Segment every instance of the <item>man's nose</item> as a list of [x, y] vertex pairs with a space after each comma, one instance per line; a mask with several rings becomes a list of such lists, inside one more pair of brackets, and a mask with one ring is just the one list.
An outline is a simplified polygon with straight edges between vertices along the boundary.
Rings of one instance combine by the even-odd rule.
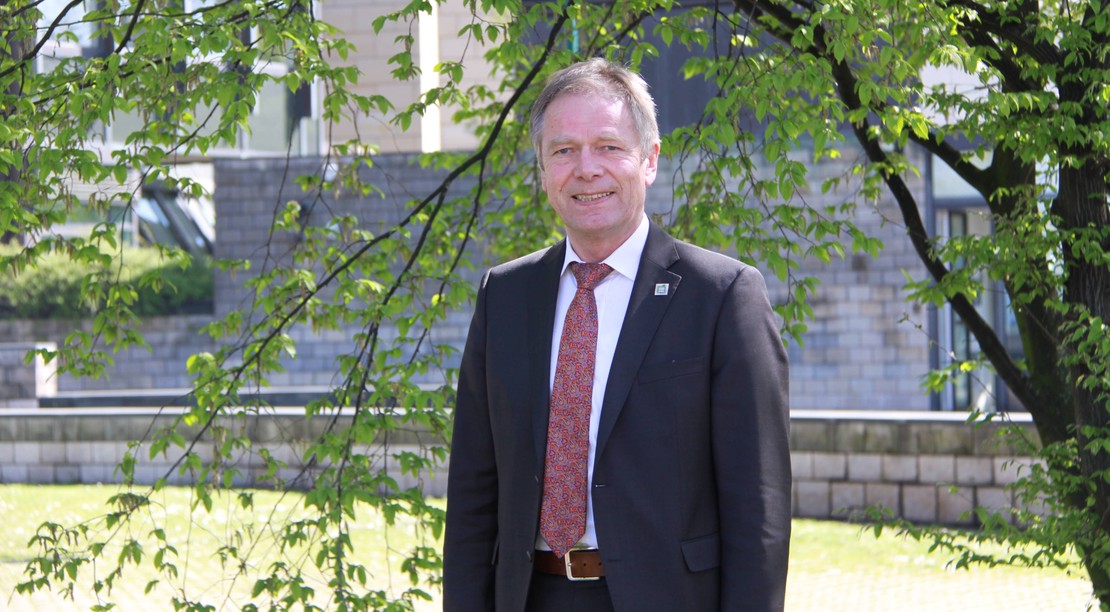
[[601, 175], [602, 169], [600, 157], [593, 151], [588, 148], [583, 148], [579, 155], [576, 170], [580, 178], [593, 178]]

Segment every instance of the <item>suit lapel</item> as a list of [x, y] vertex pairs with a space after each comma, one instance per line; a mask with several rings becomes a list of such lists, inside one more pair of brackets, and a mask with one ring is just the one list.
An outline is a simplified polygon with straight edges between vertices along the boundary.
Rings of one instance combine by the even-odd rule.
[[[603, 401], [596, 447], [596, 457], [600, 456], [617, 420], [646, 353], [666, 310], [678, 287], [681, 277], [668, 269], [679, 259], [673, 238], [652, 223], [640, 263], [613, 359]], [[665, 294], [656, 289], [666, 284]]]
[[528, 362], [528, 400], [526, 404], [532, 412], [532, 425], [537, 465], [542, 466], [544, 462], [550, 398], [550, 368], [552, 337], [560, 274], [566, 251], [566, 240], [552, 247], [543, 255], [529, 291], [528, 306], [529, 353]]

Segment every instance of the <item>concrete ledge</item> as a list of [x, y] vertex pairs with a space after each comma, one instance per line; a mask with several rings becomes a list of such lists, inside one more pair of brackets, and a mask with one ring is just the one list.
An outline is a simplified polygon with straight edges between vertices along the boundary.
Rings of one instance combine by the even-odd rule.
[[[185, 450], [172, 446], [165, 452], [151, 457], [148, 443], [131, 448], [133, 441], [148, 440], [154, 431], [176, 425], [176, 430], [189, 440], [200, 434], [200, 444], [193, 448], [204, 463], [212, 462], [214, 445], [220, 442], [212, 431], [179, 423], [178, 419], [185, 411], [179, 407], [158, 408], [11, 409], [0, 412], [0, 482], [45, 484], [110, 483], [123, 481], [117, 467], [130, 448], [137, 461], [135, 482], [148, 485], [163, 477], [171, 484], [193, 484], [192, 474], [178, 466]], [[267, 462], [260, 449], [264, 446], [272, 457], [285, 464], [276, 475], [294, 488], [305, 487], [321, 472], [319, 462], [305, 455], [309, 443], [335, 427], [347, 427], [354, 417], [351, 409], [306, 418], [303, 408], [275, 408], [263, 412], [219, 418], [218, 423], [253, 441], [249, 447], [236, 452], [224, 465], [237, 472], [232, 481], [236, 486], [274, 486], [273, 480], [266, 476]], [[402, 488], [421, 486], [431, 495], [446, 494], [446, 469], [417, 477], [401, 469], [400, 453], [421, 453], [420, 443], [431, 435], [399, 422], [376, 442], [359, 444], [356, 451], [390, 474]]]
[[[961, 414], [898, 412], [799, 411], [792, 414], [793, 507], [796, 517], [853, 519], [870, 506], [881, 505], [898, 516], [925, 523], [975, 525], [972, 508], [1011, 509], [1016, 501], [1008, 487], [1032, 459], [998, 437], [1004, 426], [1002, 422], [970, 423]], [[69, 483], [116, 482], [121, 478], [115, 469], [131, 441], [146, 439], [154, 429], [171, 426], [185, 409], [177, 405], [164, 408], [131, 407], [49, 408], [13, 408], [0, 411], [0, 482]], [[224, 417], [219, 421], [257, 443], [235, 457], [236, 484], [249, 487], [263, 484], [264, 463], [256, 448], [263, 446], [287, 465], [279, 475], [285, 479], [310, 478], [315, 474], [303, 457], [306, 446], [334, 425], [347, 426], [353, 418], [349, 410], [306, 418], [303, 408], [273, 408], [256, 414]], [[399, 425], [388, 432], [389, 449], [380, 444], [364, 444], [359, 450], [406, 486], [421, 486], [430, 495], [444, 495], [446, 490], [446, 469], [418, 478], [402, 474], [395, 453], [418, 451], [427, 434]], [[168, 475], [172, 483], [189, 484], [189, 474], [171, 471], [181, 452], [180, 448], [152, 459], [140, 448], [137, 478], [144, 484]], [[1034, 432], [1027, 414], [1007, 417], [1029, 434]], [[198, 427], [177, 426], [187, 439], [200, 431]], [[202, 460], [211, 461], [211, 444], [200, 452]], [[210, 433], [200, 437], [203, 443], [216, 442]]]
[[1029, 413], [1013, 413], [997, 416], [992, 420], [969, 422], [967, 413], [920, 411], [843, 411], [797, 410], [791, 412], [791, 445], [794, 450], [819, 451], [838, 453], [949, 455], [969, 457], [987, 457], [1020, 454], [1025, 451], [1000, 436], [1009, 425], [1017, 425], [1034, 444], [1040, 443]]
[[[136, 408], [191, 407], [195, 404], [191, 388], [166, 388], [162, 389], [123, 391], [101, 391], [57, 392], [53, 396], [40, 398], [38, 404], [41, 408]], [[263, 401], [272, 406], [287, 407], [302, 407], [313, 401], [329, 395], [330, 391], [327, 387], [309, 387], [304, 386], [293, 388], [271, 387], [260, 393], [245, 393], [240, 398], [250, 401], [256, 400]]]

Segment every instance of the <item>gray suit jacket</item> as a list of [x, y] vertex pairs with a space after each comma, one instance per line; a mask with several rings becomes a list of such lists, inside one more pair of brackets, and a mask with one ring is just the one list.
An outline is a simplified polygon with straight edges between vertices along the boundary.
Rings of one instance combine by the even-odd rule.
[[[784, 598], [791, 516], [787, 360], [761, 274], [750, 266], [676, 240], [652, 224], [617, 345], [600, 416], [592, 490], [596, 530], [611, 597], [617, 611], [782, 610]], [[566, 242], [491, 269], [483, 278], [461, 366], [450, 461], [444, 567], [444, 609], [448, 611], [524, 611], [530, 581], [541, 497], [549, 395], [550, 350], [558, 282]], [[658, 284], [668, 284], [666, 295], [655, 295]]]

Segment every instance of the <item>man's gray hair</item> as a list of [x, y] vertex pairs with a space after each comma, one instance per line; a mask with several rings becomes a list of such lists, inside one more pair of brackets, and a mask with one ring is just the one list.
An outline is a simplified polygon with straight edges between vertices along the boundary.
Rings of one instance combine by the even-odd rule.
[[641, 76], [620, 65], [601, 58], [592, 58], [562, 69], [551, 75], [532, 108], [530, 126], [532, 143], [541, 167], [543, 163], [542, 159], [541, 142], [546, 112], [551, 103], [560, 96], [566, 94], [587, 94], [603, 96], [623, 101], [630, 112], [636, 129], [639, 134], [642, 158], [646, 158], [655, 144], [660, 141], [654, 101], [648, 91], [648, 86]]

